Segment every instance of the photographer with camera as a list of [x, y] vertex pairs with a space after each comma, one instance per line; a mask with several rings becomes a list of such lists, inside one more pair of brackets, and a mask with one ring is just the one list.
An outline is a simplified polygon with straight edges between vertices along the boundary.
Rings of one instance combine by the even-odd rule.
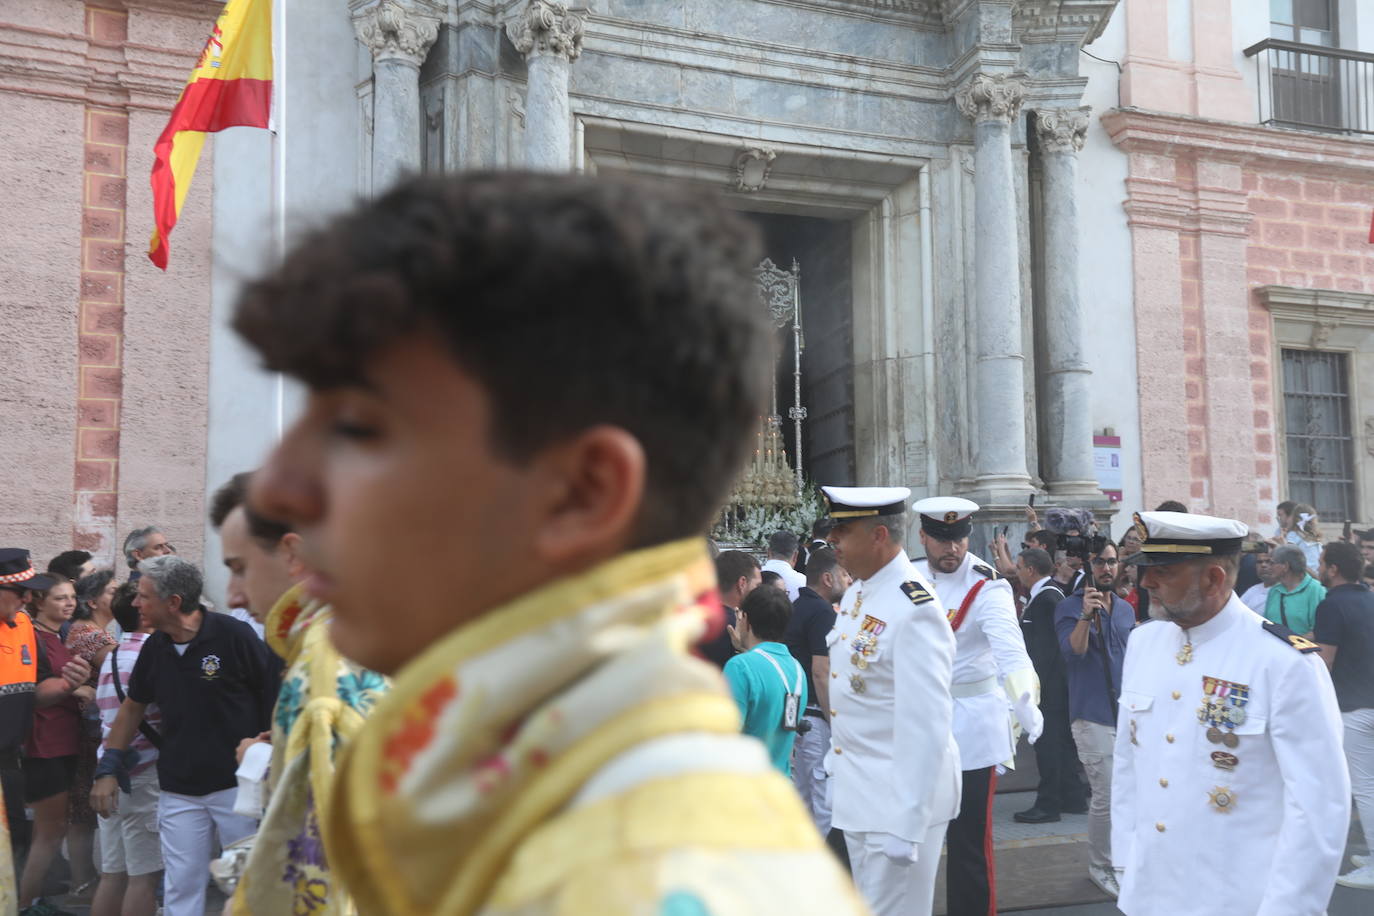
[[[1113, 898], [1119, 894], [1119, 883], [1111, 862], [1111, 785], [1118, 702], [1126, 645], [1136, 621], [1132, 607], [1113, 592], [1120, 565], [1116, 546], [1101, 536], [1064, 536], [1060, 540], [1064, 550], [1083, 559], [1087, 570], [1081, 588], [1058, 604], [1055, 613], [1055, 627], [1068, 678], [1070, 728], [1092, 792], [1089, 811], [1090, 880]], [[1085, 524], [1077, 530], [1094, 530]]]

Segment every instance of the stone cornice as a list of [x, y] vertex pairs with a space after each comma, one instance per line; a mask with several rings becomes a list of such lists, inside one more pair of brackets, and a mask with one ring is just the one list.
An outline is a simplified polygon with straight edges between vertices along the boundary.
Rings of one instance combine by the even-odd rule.
[[1073, 41], [1080, 47], [1093, 42], [1103, 33], [1119, 0], [1013, 0], [1013, 22], [1015, 30], [1024, 42]]
[[369, 49], [375, 61], [395, 60], [418, 68], [424, 61], [438, 34], [439, 28], [443, 22], [443, 8], [424, 0], [381, 0], [377, 4], [353, 9], [352, 20], [358, 41]]
[[1358, 326], [1374, 328], [1374, 294], [1268, 285], [1255, 289], [1257, 297], [1276, 319], [1325, 323], [1334, 326]]
[[1060, 109], [1054, 108], [1037, 110], [1035, 122], [1038, 141], [1042, 150], [1048, 153], [1075, 153], [1082, 150], [1089, 124], [1090, 106], [1072, 109]]
[[[11, 91], [42, 97], [117, 107], [170, 109], [179, 95], [199, 55], [200, 48], [160, 47], [130, 42], [114, 43], [92, 40], [81, 35], [0, 23], [0, 91]], [[193, 9], [199, 18], [206, 19], [207, 5], [201, 3]]]
[[560, 57], [570, 61], [576, 60], [581, 53], [585, 22], [584, 17], [571, 12], [564, 0], [530, 0], [525, 6], [506, 26], [507, 35], [518, 51], [530, 57], [544, 55]]
[[1194, 156], [1202, 159], [1268, 167], [1279, 167], [1288, 172], [1317, 173], [1325, 177], [1369, 181], [1374, 178], [1374, 141], [1341, 137], [1314, 132], [1291, 130], [1137, 109], [1112, 109], [1101, 116], [1100, 121], [1114, 144], [1128, 152]]
[[959, 109], [964, 115], [975, 122], [997, 121], [1009, 123], [1018, 117], [1025, 94], [1025, 84], [1019, 78], [1002, 74], [993, 75], [979, 72], [969, 78], [955, 93], [955, 99]]

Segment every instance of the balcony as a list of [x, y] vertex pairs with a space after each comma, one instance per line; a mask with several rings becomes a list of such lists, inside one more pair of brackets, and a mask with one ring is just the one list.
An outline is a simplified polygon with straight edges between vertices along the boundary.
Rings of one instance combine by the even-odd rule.
[[1269, 126], [1359, 135], [1374, 136], [1374, 54], [1336, 49], [1275, 39], [1267, 39], [1243, 50], [1246, 57], [1258, 57], [1260, 96], [1260, 122]]

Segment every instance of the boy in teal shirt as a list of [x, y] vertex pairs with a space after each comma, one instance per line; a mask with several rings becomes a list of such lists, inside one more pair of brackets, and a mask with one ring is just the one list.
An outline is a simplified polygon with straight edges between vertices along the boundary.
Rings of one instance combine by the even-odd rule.
[[792, 609], [787, 593], [779, 589], [762, 587], [752, 590], [740, 606], [735, 627], [730, 630], [731, 639], [740, 653], [729, 660], [724, 668], [724, 674], [739, 707], [743, 721], [743, 733], [756, 737], [765, 745], [773, 764], [785, 775], [791, 776], [790, 760], [798, 723], [808, 702], [804, 673], [782, 640]]

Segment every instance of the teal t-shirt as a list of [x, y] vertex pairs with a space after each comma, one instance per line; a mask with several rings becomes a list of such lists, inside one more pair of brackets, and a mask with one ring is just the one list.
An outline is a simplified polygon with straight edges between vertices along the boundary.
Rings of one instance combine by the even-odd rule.
[[784, 699], [788, 692], [798, 692], [800, 696], [798, 710], [799, 717], [807, 704], [807, 691], [800, 665], [781, 642], [763, 642], [750, 651], [735, 655], [725, 665], [724, 674], [739, 707], [743, 721], [743, 733], [756, 737], [763, 742], [774, 765], [785, 775], [791, 775], [790, 759], [797, 732], [783, 729]]
[[1310, 575], [1305, 575], [1301, 584], [1293, 592], [1288, 592], [1281, 583], [1276, 583], [1268, 592], [1264, 616], [1270, 621], [1286, 626], [1296, 634], [1305, 635], [1314, 630], [1316, 607], [1326, 596], [1326, 589]]

